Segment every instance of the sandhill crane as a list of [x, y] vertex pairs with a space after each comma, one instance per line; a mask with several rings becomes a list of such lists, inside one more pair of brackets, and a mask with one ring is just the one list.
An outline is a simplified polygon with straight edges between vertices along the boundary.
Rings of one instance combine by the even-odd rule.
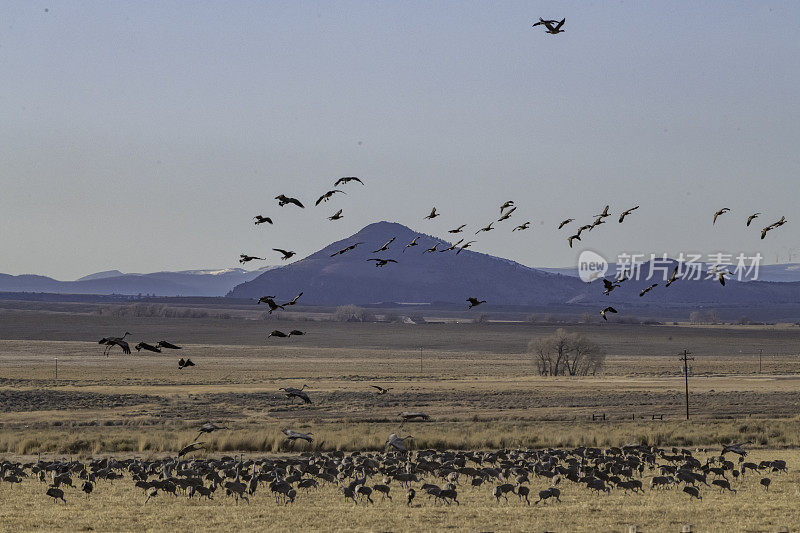
[[520, 230], [520, 231], [529, 229], [531, 223], [532, 222], [528, 221], [512, 229], [512, 232]]
[[589, 231], [594, 227], [592, 224], [588, 224], [579, 227], [576, 233], [577, 236], [580, 237], [583, 231]]
[[158, 493], [158, 488], [156, 487], [150, 487], [147, 492], [147, 497], [144, 503], [148, 503], [151, 498], [155, 497]]
[[630, 209], [623, 211], [620, 215], [619, 219], [619, 223], [623, 222], [625, 217], [630, 214], [634, 211], [640, 207], [638, 205]]
[[272, 249], [282, 254], [282, 256], [281, 260], [287, 260], [296, 255], [296, 252], [292, 251], [288, 251], [283, 249]]
[[758, 216], [762, 213], [759, 212], [756, 212], [748, 217], [746, 222], [746, 226], [749, 227], [754, 219], [759, 217]]
[[590, 229], [590, 230], [597, 226], [605, 223], [602, 216], [598, 216], [596, 220], [592, 223], [588, 229]]
[[438, 251], [441, 253], [449, 251], [454, 250], [463, 242], [464, 242], [464, 239], [462, 239], [457, 242], [450, 245], [450, 246]]
[[713, 220], [712, 225], [715, 224], [716, 221], [719, 216], [731, 210], [729, 209], [731, 208], [723, 208], [715, 212]]
[[392, 237], [390, 240], [385, 243], [378, 249], [372, 252], [373, 253], [379, 253], [379, 252], [388, 250], [388, 246], [393, 242], [395, 241], [396, 237]]
[[561, 229], [566, 225], [575, 220], [574, 218], [569, 218], [564, 220], [559, 224], [558, 229]]
[[271, 297], [266, 296], [259, 298], [258, 303], [259, 304], [263, 302], [267, 304], [269, 308], [268, 314], [272, 314], [272, 312], [278, 309], [285, 310], [284, 306], [276, 303], [274, 301]]
[[641, 297], [645, 295], [645, 294], [649, 292], [659, 284], [656, 283], [654, 284], [652, 284], [644, 289], [640, 291], [639, 297], [640, 296]]
[[303, 292], [301, 292], [291, 300], [290, 301], [283, 304], [281, 305], [286, 306], [292, 306], [296, 304], [298, 300], [303, 294]]
[[342, 249], [330, 255], [332, 257], [343, 254], [356, 248], [359, 245], [364, 243], [362, 242], [357, 242]]
[[743, 448], [744, 445], [748, 444], [746, 441], [741, 443], [737, 443], [728, 445], [724, 445], [721, 454], [724, 458], [725, 453], [732, 453], [737, 454], [741, 457], [746, 457], [747, 453]]
[[318, 206], [323, 201], [327, 202], [334, 194], [338, 192], [338, 193], [347, 194], [343, 191], [338, 189], [336, 189], [328, 191], [319, 197], [315, 203], [315, 206]]
[[699, 493], [699, 489], [696, 487], [688, 485], [687, 485], [683, 487], [683, 492], [687, 494], [691, 497], [696, 498], [699, 500], [702, 500], [702, 496]]
[[781, 226], [786, 223], [786, 219], [783, 216], [780, 220], [762, 229], [761, 236], [762, 241], [766, 236], [767, 232], [771, 231], [771, 230]]
[[162, 340], [157, 343], [157, 347], [177, 350], [182, 349], [181, 347], [171, 343], [167, 341]]
[[618, 311], [612, 307], [610, 306], [601, 310], [600, 313], [603, 318], [603, 319], [607, 321], [606, 313], [614, 313], [614, 314], [618, 313]]
[[273, 337], [284, 338], [288, 336], [287, 334], [279, 330], [273, 330], [268, 336], [268, 338]]
[[64, 494], [63, 490], [53, 487], [49, 487], [46, 492], [46, 495], [53, 498], [55, 504], [60, 498], [66, 505], [66, 501], [64, 498]]
[[310, 433], [304, 433], [296, 432], [290, 429], [286, 429], [281, 431], [286, 435], [287, 440], [293, 442], [299, 439], [304, 440], [310, 443], [314, 440], [312, 437], [313, 433], [309, 432]]
[[295, 336], [301, 336], [305, 335], [305, 332], [295, 329], [294, 329], [289, 332], [288, 337]]
[[430, 248], [423, 251], [423, 255], [425, 253], [432, 253], [436, 251], [439, 244], [442, 244], [438, 242], [434, 245], [434, 246]]
[[606, 205], [603, 210], [600, 214], [594, 216], [600, 218], [598, 219], [602, 219], [610, 216], [609, 211], [610, 205]]
[[397, 434], [393, 433], [387, 439], [385, 443], [385, 449], [392, 448], [398, 451], [404, 452], [408, 450], [405, 441], [414, 438], [412, 435], [400, 438]]
[[376, 385], [372, 385], [370, 386], [376, 389], [377, 389], [377, 394], [379, 395], [383, 395], [387, 394], [390, 389], [391, 391], [391, 387], [389, 388], [384, 388], [380, 386]]
[[565, 18], [560, 21], [552, 20], [544, 20], [540, 18], [539, 22], [534, 23], [532, 27], [540, 25], [544, 25], [546, 28], [546, 33], [556, 35], [565, 31], [561, 29], [565, 22]]
[[312, 403], [307, 393], [303, 392], [307, 385], [304, 384], [300, 389], [295, 388], [291, 387], [281, 388], [278, 390], [283, 390], [286, 394], [287, 397], [291, 398], [293, 404], [295, 398], [300, 398], [304, 403], [308, 404]]
[[426, 414], [421, 412], [401, 412], [399, 415], [403, 422], [410, 421], [410, 420], [419, 419], [427, 421], [430, 417]]
[[225, 429], [229, 429], [225, 426], [218, 426], [212, 422], [207, 422], [200, 427], [199, 432], [195, 440], [196, 441], [203, 433], [209, 434], [215, 431]]
[[467, 225], [468, 224], [463, 224], [458, 227], [454, 229], [448, 230], [448, 233], [454, 234], [461, 233], [463, 230]]
[[124, 339], [132, 333], [126, 331], [122, 337], [105, 337], [99, 340], [97, 344], [106, 345], [106, 347], [104, 350], [104, 355], [107, 356], [111, 348], [116, 345], [120, 346], [125, 354], [130, 354], [131, 352], [128, 343]]
[[273, 222], [271, 218], [262, 216], [263, 215], [258, 215], [254, 217], [255, 223], [253, 224], [257, 225], [265, 223], [273, 224]]
[[580, 241], [581, 239], [579, 234], [574, 234], [576, 235], [569, 236], [568, 239], [569, 247], [572, 248], [573, 246], [573, 241], [576, 240]]
[[440, 214], [436, 212], [436, 207], [433, 207], [429, 215], [423, 218], [428, 219], [432, 219], [438, 216], [440, 216]]
[[668, 287], [674, 282], [678, 280], [680, 278], [676, 277], [678, 276], [679, 266], [676, 266], [673, 271], [670, 277], [667, 281], [665, 286]]
[[280, 194], [274, 198], [277, 199], [280, 207], [290, 203], [296, 205], [301, 208], [304, 208], [304, 205], [297, 199]]
[[389, 263], [397, 263], [397, 261], [392, 259], [370, 258], [371, 259], [367, 259], [367, 261], [375, 261], [375, 266], [377, 267], [381, 267], [385, 266]]
[[473, 297], [468, 297], [466, 301], [470, 304], [468, 308], [469, 309], [470, 309], [481, 304], [486, 303], [486, 300], [478, 300], [477, 298]]
[[768, 491], [768, 489], [771, 483], [771, 479], [767, 477], [765, 477], [761, 479], [759, 483], [764, 487], [765, 491]]
[[392, 501], [390, 494], [390, 487], [387, 485], [381, 484], [377, 484], [372, 487], [374, 491], [382, 494], [382, 501], [387, 498]]
[[240, 254], [240, 257], [239, 262], [242, 264], [255, 260], [265, 260], [265, 258], [262, 258], [254, 256], [250, 256], [246, 254]]
[[515, 201], [511, 200], [503, 203], [500, 207], [500, 210], [501, 216], [505, 210], [506, 209], [510, 207], [514, 206], [514, 202]]
[[334, 187], [339, 186], [339, 185], [348, 183], [351, 181], [355, 181], [360, 183], [364, 185], [363, 181], [357, 177], [349, 176], [351, 177], [344, 177], [340, 178], [334, 183]]
[[190, 444], [182, 448], [178, 453], [178, 459], [190, 453], [194, 452], [203, 448], [204, 442], [198, 441]]
[[407, 492], [407, 506], [411, 506], [413, 499], [415, 498], [416, 492], [413, 488], [409, 488]]
[[481, 232], [486, 232], [490, 231], [494, 229], [492, 226], [494, 222], [490, 222], [488, 225], [482, 228], [481, 228], [475, 232], [476, 235]]
[[93, 492], [94, 488], [94, 484], [90, 481], [87, 480], [82, 484], [81, 489], [87, 496], [87, 499], [92, 492]]
[[342, 212], [344, 211], [341, 209], [339, 209], [335, 214], [329, 217], [328, 216], [328, 220], [334, 221], [343, 218]]
[[469, 241], [458, 247], [460, 248], [456, 251], [456, 255], [460, 254], [461, 252], [462, 251], [470, 247], [471, 245], [472, 244], [476, 242], [477, 241]]
[[607, 279], [603, 278], [604, 289], [603, 294], [608, 295], [616, 288], [620, 286], [620, 284], [618, 283], [614, 283], [610, 281]]
[[417, 242], [416, 241], [418, 240], [419, 236], [417, 236], [408, 244], [407, 244], [403, 250], [403, 254], [406, 250], [406, 249], [411, 247], [418, 246]]
[[178, 367], [181, 371], [183, 368], [195, 366], [195, 364], [190, 360], [192, 359], [185, 359], [181, 358], [178, 363]]
[[162, 353], [161, 349], [159, 347], [155, 346], [149, 344], [144, 342], [139, 342], [135, 347], [135, 348], [138, 352], [143, 349], [149, 351], [157, 353]]
[[510, 210], [503, 214], [501, 214], [501, 217], [496, 221], [499, 222], [509, 219], [514, 211], [516, 211], [517, 207], [512, 207]]

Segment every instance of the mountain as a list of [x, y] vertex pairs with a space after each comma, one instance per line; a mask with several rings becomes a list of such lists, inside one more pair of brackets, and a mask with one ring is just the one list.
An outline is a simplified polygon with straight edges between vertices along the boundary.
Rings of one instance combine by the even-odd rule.
[[267, 266], [257, 270], [249, 271], [238, 268], [210, 270], [191, 270], [175, 272], [160, 272], [143, 274], [133, 273], [125, 274], [117, 270], [106, 271], [88, 275], [73, 281], [60, 281], [45, 276], [27, 275], [12, 276], [0, 273], [0, 292], [38, 292], [72, 294], [121, 294], [125, 295], [152, 294], [159, 296], [223, 296], [235, 286], [253, 279], [273, 267]]
[[[455, 251], [423, 253], [426, 249], [444, 241], [412, 230], [400, 224], [388, 222], [378, 222], [369, 225], [350, 237], [334, 243], [299, 261], [264, 273], [252, 281], [236, 286], [229, 295], [238, 298], [254, 298], [269, 294], [288, 299], [303, 291], [303, 303], [333, 305], [354, 303], [365, 304], [384, 302], [412, 302], [417, 303], [450, 302], [466, 305], [466, 297], [474, 297], [508, 305], [544, 305], [552, 303], [564, 303], [585, 289], [583, 282], [575, 278], [542, 272], [509, 260], [467, 250], [457, 255]], [[399, 261], [380, 268], [366, 259], [377, 257]], [[332, 257], [333, 253], [359, 241], [363, 243], [350, 252]], [[371, 253], [392, 238], [396, 239], [385, 253]], [[405, 248], [416, 236], [418, 247]], [[447, 246], [440, 243], [439, 249]]]

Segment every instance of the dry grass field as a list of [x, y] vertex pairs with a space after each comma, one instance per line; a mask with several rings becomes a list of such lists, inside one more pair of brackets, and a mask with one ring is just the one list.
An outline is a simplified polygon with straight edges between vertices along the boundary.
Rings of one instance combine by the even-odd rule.
[[[720, 443], [750, 441], [756, 457], [787, 458], [791, 474], [777, 476], [768, 495], [751, 479], [737, 496], [707, 491], [701, 503], [680, 492], [590, 496], [587, 490], [565, 491], [562, 504], [531, 507], [494, 502], [488, 489], [464, 488], [461, 507], [448, 507], [423, 501], [407, 509], [399, 498], [370, 507], [349, 505], [330, 487], [311, 497], [300, 496], [295, 506], [279, 506], [266, 494], [257, 495], [250, 505], [236, 505], [226, 498], [204, 503], [163, 496], [143, 509], [141, 491], [128, 483], [102, 484], [87, 502], [76, 490], [61, 508], [44, 499], [38, 481], [11, 488], [0, 484], [0, 516], [4, 528], [142, 530], [270, 528], [290, 524], [313, 529], [370, 530], [624, 530], [628, 524], [648, 525], [648, 530], [679, 530], [682, 523], [694, 523], [700, 531], [771, 531], [782, 525], [800, 525], [797, 507], [800, 455], [794, 448], [800, 445], [800, 367], [797, 356], [800, 328], [789, 326], [716, 327], [652, 326], [610, 324], [566, 326], [600, 343], [608, 353], [605, 369], [598, 377], [538, 377], [526, 346], [531, 339], [550, 334], [556, 326], [525, 324], [345, 324], [333, 322], [139, 318], [125, 319], [86, 314], [8, 311], [0, 313], [0, 453], [6, 456], [149, 457], [172, 452], [195, 439], [197, 426], [211, 420], [231, 428], [203, 438], [209, 455], [239, 452], [276, 454], [312, 450], [379, 450], [390, 432], [414, 434], [413, 448], [479, 449], [640, 443], [716, 448]], [[96, 339], [131, 330], [134, 342], [168, 340], [185, 346], [180, 352], [123, 356], [118, 348], [106, 359]], [[677, 353], [686, 347], [696, 356], [690, 381], [692, 421], [684, 421], [683, 379]], [[289, 449], [280, 432], [284, 428], [314, 432], [315, 442]], [[312, 405], [291, 404], [278, 387], [306, 385]], [[432, 421], [400, 425], [399, 411], [425, 411]], [[297, 329], [308, 335], [286, 339], [265, 338], [271, 329]], [[190, 357], [198, 366], [178, 371], [177, 358]], [[370, 384], [392, 387], [390, 394], [378, 396]], [[763, 349], [762, 373], [758, 373], [758, 350]], [[606, 414], [606, 421], [591, 421], [592, 414]]]

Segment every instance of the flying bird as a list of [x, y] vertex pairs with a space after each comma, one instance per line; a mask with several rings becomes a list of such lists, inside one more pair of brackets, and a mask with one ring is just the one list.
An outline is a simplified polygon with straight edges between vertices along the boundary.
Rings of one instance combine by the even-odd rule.
[[273, 337], [283, 338], [288, 337], [288, 335], [279, 330], [273, 330], [268, 336], [268, 338]]
[[272, 314], [272, 312], [278, 309], [285, 310], [284, 306], [276, 303], [273, 299], [274, 297], [265, 296], [258, 299], [258, 304], [263, 303], [267, 304], [269, 308], [268, 314]]
[[433, 207], [429, 215], [423, 218], [428, 219], [432, 219], [438, 216], [440, 216], [440, 214], [436, 212], [436, 207]]
[[305, 335], [305, 332], [296, 329], [289, 331], [288, 337], [295, 336], [301, 336]]
[[569, 218], [565, 220], [564, 220], [559, 224], [558, 229], [561, 229], [566, 225], [575, 220], [573, 218]]
[[609, 211], [609, 205], [606, 205], [603, 211], [598, 215], [593, 215], [600, 218], [601, 219], [610, 216]]
[[102, 355], [108, 356], [110, 349], [114, 346], [120, 346], [125, 354], [131, 354], [130, 349], [128, 343], [124, 339], [132, 333], [126, 331], [122, 337], [105, 337], [99, 340], [97, 344], [105, 345], [104, 354]]
[[477, 241], [469, 241], [465, 243], [456, 251], [456, 255], [460, 254], [460, 252], [470, 247], [470, 245]]
[[786, 220], [784, 215], [780, 220], [762, 229], [761, 236], [762, 241], [766, 236], [767, 232], [771, 230], [781, 226], [786, 223]]
[[480, 302], [477, 298], [473, 297], [469, 297], [466, 301], [470, 303], [469, 308], [470, 309], [483, 303], [486, 303], [486, 300], [480, 300]]
[[291, 306], [296, 304], [298, 300], [303, 294], [303, 292], [301, 292], [290, 301], [283, 304], [285, 306]]
[[204, 424], [200, 427], [199, 432], [195, 440], [196, 440], [204, 433], [210, 434], [212, 432], [224, 429], [229, 429], [225, 426], [218, 426], [211, 422], [209, 422]]
[[417, 242], [416, 241], [418, 240], [419, 236], [417, 236], [408, 244], [407, 244], [403, 250], [403, 254], [406, 250], [406, 249], [411, 247], [418, 246]]
[[758, 212], [753, 214], [748, 217], [746, 222], [746, 226], [749, 227], [754, 219], [759, 217], [758, 216], [762, 213]]
[[291, 441], [295, 441], [299, 439], [304, 440], [310, 443], [314, 439], [310, 436], [314, 433], [300, 433], [289, 429], [281, 430], [286, 436], [287, 439]]
[[278, 390], [283, 390], [286, 394], [286, 396], [292, 399], [292, 402], [294, 402], [294, 398], [300, 398], [304, 403], [308, 404], [312, 403], [307, 393], [303, 392], [306, 387], [305, 383], [302, 388], [299, 389], [291, 387], [281, 388]]
[[162, 340], [157, 343], [157, 347], [164, 348], [176, 350], [182, 349], [181, 347], [167, 341]]
[[356, 248], [359, 245], [364, 243], [362, 242], [358, 242], [344, 248], [330, 255], [332, 257], [343, 254]]
[[272, 249], [282, 254], [282, 256], [281, 260], [287, 260], [297, 254], [293, 251], [289, 251], [281, 249]]
[[679, 279], [677, 276], [678, 274], [679, 268], [680, 267], [676, 266], [672, 273], [670, 277], [667, 281], [665, 287], [669, 287], [671, 284]]
[[257, 225], [265, 223], [273, 224], [273, 221], [268, 217], [264, 217], [260, 215], [258, 215], [254, 217], [255, 223], [255, 225]]
[[391, 387], [389, 388], [384, 388], [380, 386], [376, 385], [372, 385], [370, 386], [376, 389], [377, 389], [377, 394], [379, 395], [383, 395], [387, 394], [390, 389], [391, 391]]
[[621, 213], [619, 219], [619, 223], [622, 223], [625, 217], [633, 212], [639, 208], [638, 204], [637, 206], [636, 206]]
[[143, 349], [149, 351], [157, 353], [162, 353], [161, 349], [157, 346], [154, 346], [144, 342], [139, 342], [135, 347], [135, 348], [138, 352]]
[[646, 288], [641, 291], [639, 295], [640, 297], [644, 296], [647, 292], [651, 291], [654, 287], [659, 286], [657, 285], [659, 284], [655, 283]]
[[274, 198], [277, 199], [280, 207], [290, 203], [296, 205], [301, 208], [304, 208], [304, 205], [297, 199], [280, 194]]
[[539, 22], [534, 23], [532, 27], [540, 25], [544, 25], [546, 28], [546, 33], [554, 35], [565, 32], [561, 28], [565, 22], [565, 18], [560, 21], [552, 20], [545, 20], [540, 18]]
[[239, 262], [242, 264], [255, 260], [265, 260], [265, 258], [255, 257], [257, 256], [251, 256], [244, 254], [240, 254], [240, 257]]
[[396, 237], [392, 237], [391, 239], [384, 244], [378, 249], [372, 252], [373, 253], [379, 253], [379, 252], [388, 250], [388, 246], [393, 242], [395, 241]]
[[425, 253], [432, 253], [436, 251], [439, 244], [442, 244], [438, 242], [434, 245], [434, 246], [422, 252]]
[[195, 442], [188, 445], [181, 449], [178, 453], [178, 459], [190, 453], [194, 452], [203, 448], [204, 442]]
[[488, 225], [480, 229], [475, 232], [476, 235], [481, 232], [486, 232], [490, 231], [494, 229], [491, 225], [495, 222], [490, 222]]
[[338, 192], [343, 194], [347, 194], [345, 192], [338, 189], [334, 189], [327, 192], [320, 196], [315, 203], [315, 206], [318, 206], [323, 201], [327, 202], [334, 194]]
[[355, 181], [360, 183], [364, 185], [363, 181], [357, 177], [351, 177], [344, 177], [340, 178], [334, 183], [334, 187], [336, 187], [342, 184], [345, 184], [350, 182], [351, 181]]
[[465, 240], [463, 239], [462, 239], [457, 242], [452, 244], [448, 247], [438, 251], [441, 252], [439, 253], [450, 251], [455, 249]]
[[603, 282], [605, 290], [604, 291], [604, 295], [608, 295], [616, 288], [620, 286], [620, 284], [618, 283], [613, 283], [607, 279], [603, 278]]
[[607, 321], [606, 313], [614, 313], [614, 314], [618, 313], [616, 309], [610, 306], [601, 310], [600, 313], [603, 318], [603, 319]]
[[569, 237], [568, 236], [569, 247], [572, 248], [573, 246], [573, 241], [576, 240], [580, 241], [581, 239], [579, 234], [576, 234]]
[[500, 217], [496, 222], [500, 222], [506, 220], [511, 217], [512, 213], [517, 209], [516, 207], [512, 207], [512, 208]]
[[328, 216], [328, 220], [334, 221], [343, 218], [342, 211], [342, 209], [339, 209], [335, 214], [329, 217]]
[[371, 259], [367, 259], [367, 261], [376, 261], [375, 266], [377, 267], [381, 267], [385, 266], [389, 263], [397, 263], [397, 261], [392, 259], [370, 258]]
[[514, 201], [507, 201], [500, 206], [500, 211], [501, 215], [503, 214], [504, 210], [510, 207], [514, 206]]
[[731, 210], [728, 208], [723, 208], [715, 212], [712, 224], [716, 224], [715, 223], [718, 217], [719, 216]]
[[467, 224], [462, 224], [462, 225], [454, 229], [448, 231], [448, 233], [455, 234], [462, 232], [463, 228], [467, 226]]
[[529, 221], [526, 222], [512, 229], [512, 233], [514, 231], [520, 230], [520, 231], [529, 229], [531, 222]]
[[178, 367], [180, 371], [184, 368], [194, 366], [196, 365], [189, 359], [183, 360], [185, 359], [181, 358], [178, 363]]

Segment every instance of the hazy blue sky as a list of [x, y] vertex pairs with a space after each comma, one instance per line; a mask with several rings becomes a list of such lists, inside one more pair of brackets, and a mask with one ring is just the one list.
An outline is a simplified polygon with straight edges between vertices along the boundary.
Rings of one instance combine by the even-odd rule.
[[[473, 231], [497, 216], [500, 203], [513, 198], [519, 207], [513, 218], [479, 239], [474, 249], [537, 266], [571, 266], [584, 247], [612, 257], [619, 252], [762, 252], [771, 262], [795, 249], [799, 260], [800, 196], [800, 2], [108, 2], [20, 1], [0, 3], [0, 273], [44, 273], [64, 280], [111, 267], [130, 272], [236, 266], [239, 253], [264, 254], [278, 264], [273, 247], [293, 249], [301, 257], [376, 220], [397, 221], [424, 232], [446, 236], [446, 229], [468, 222]], [[568, 216], [588, 224], [607, 202], [614, 213], [638, 204], [642, 207], [621, 226], [612, 218], [571, 251], [557, 223]], [[313, 201], [341, 175], [360, 175], [368, 186], [346, 185], [348, 194], [315, 208]], [[566, 19], [565, 33], [553, 37], [530, 25], [540, 17]], [[758, 229], [784, 215], [791, 221], [761, 242]], [[301, 198], [308, 208], [278, 207], [273, 197], [280, 193]], [[273, 216], [275, 226], [252, 226], [254, 214]], [[534, 221], [533, 230], [511, 233], [512, 222]], [[753, 228], [745, 228], [744, 219], [754, 211], [764, 212]], [[723, 206], [733, 210], [711, 226], [712, 213]], [[341, 206], [345, 219], [334, 223], [324, 219]], [[434, 204], [443, 215], [433, 221], [422, 220]]]

